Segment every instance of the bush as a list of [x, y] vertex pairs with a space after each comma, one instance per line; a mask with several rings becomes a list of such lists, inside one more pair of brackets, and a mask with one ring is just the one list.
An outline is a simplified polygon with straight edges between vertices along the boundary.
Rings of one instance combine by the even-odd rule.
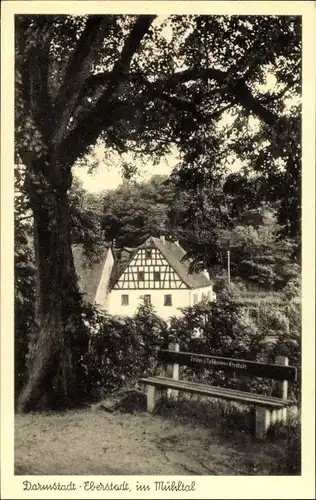
[[[253, 323], [246, 320], [243, 308], [234, 298], [229, 299], [226, 295], [216, 303], [204, 302], [182, 310], [183, 314], [180, 318], [172, 318], [170, 326], [169, 338], [176, 339], [180, 344], [180, 349], [185, 351], [224, 357], [244, 359], [248, 360], [274, 363], [275, 357], [283, 355], [288, 357], [292, 365], [300, 366], [300, 346], [297, 338], [285, 332], [273, 343], [267, 343], [266, 338], [266, 330]], [[217, 370], [199, 368], [199, 369], [182, 368], [182, 375], [192, 380], [198, 380], [221, 386], [225, 386], [241, 390], [248, 390], [265, 394], [272, 394], [275, 386], [274, 381], [257, 377], [253, 378], [240, 373], [235, 377], [233, 372], [229, 373]], [[289, 395], [299, 398], [299, 383], [290, 385], [291, 391]]]
[[81, 360], [83, 375], [82, 385], [85, 390], [86, 399], [97, 399], [116, 390], [129, 383], [136, 382], [138, 378], [155, 372], [157, 365], [157, 354], [163, 343], [163, 336], [167, 327], [164, 321], [157, 317], [150, 306], [142, 304], [133, 318], [126, 317], [112, 316], [93, 306], [87, 306], [84, 315], [84, 321], [90, 333], [89, 347]]
[[[267, 305], [260, 311], [260, 319], [258, 326], [261, 333], [266, 339], [265, 342], [262, 347], [262, 352], [266, 362], [274, 363], [277, 356], [286, 356], [289, 360], [289, 364], [298, 368], [298, 377], [296, 383], [289, 383], [289, 388], [288, 397], [300, 400], [300, 395], [301, 375], [300, 371], [301, 361], [301, 347], [300, 322], [301, 318], [300, 309], [300, 305], [294, 302], [289, 302], [281, 310], [272, 305]], [[266, 340], [268, 336], [271, 340]]]

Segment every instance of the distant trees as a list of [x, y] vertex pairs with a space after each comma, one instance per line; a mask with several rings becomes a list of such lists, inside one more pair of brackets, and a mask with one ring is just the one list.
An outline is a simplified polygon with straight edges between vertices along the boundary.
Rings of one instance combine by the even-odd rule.
[[97, 256], [104, 245], [105, 241], [101, 225], [102, 213], [102, 205], [99, 196], [89, 193], [83, 188], [82, 182], [75, 178], [69, 191], [69, 219], [71, 244], [81, 244], [87, 257], [90, 258]]
[[115, 190], [107, 192], [102, 199], [102, 205], [103, 212], [101, 224], [106, 240], [110, 242], [114, 241], [118, 247], [123, 246], [129, 246], [133, 247], [142, 243], [144, 239], [150, 236], [158, 236], [169, 232], [168, 223], [168, 209], [169, 203], [173, 200], [174, 194], [170, 185], [166, 183], [166, 177], [156, 175], [148, 182], [140, 183], [124, 182], [120, 187]]
[[215, 188], [204, 187], [199, 198], [190, 185], [186, 190], [179, 188], [174, 175], [169, 179], [162, 177], [155, 177], [149, 181], [139, 184], [125, 183], [117, 189], [106, 193], [102, 201], [103, 206], [102, 225], [105, 238], [109, 241], [115, 240], [118, 246], [138, 246], [147, 236], [164, 234], [172, 240], [178, 239], [185, 249], [194, 269], [207, 268], [212, 276], [220, 275], [227, 269], [227, 250], [231, 252], [231, 275], [233, 279], [241, 280], [245, 285], [263, 290], [280, 290], [290, 281], [299, 277], [300, 263], [297, 257], [297, 239], [280, 237], [280, 228], [276, 220], [276, 210], [270, 205], [253, 198], [250, 203], [241, 202], [225, 192], [227, 179], [223, 179]]
[[[276, 222], [275, 212], [270, 206], [249, 211], [244, 214], [243, 220], [235, 220], [232, 229], [218, 229], [218, 245], [224, 255], [229, 249], [231, 258], [231, 274], [232, 278], [238, 278], [243, 280], [247, 284], [267, 290], [281, 290], [290, 280], [298, 277], [300, 273], [300, 267], [299, 262], [294, 258], [296, 250], [296, 241], [290, 238], [280, 238], [279, 232], [279, 228]], [[257, 216], [257, 224], [250, 219]]]

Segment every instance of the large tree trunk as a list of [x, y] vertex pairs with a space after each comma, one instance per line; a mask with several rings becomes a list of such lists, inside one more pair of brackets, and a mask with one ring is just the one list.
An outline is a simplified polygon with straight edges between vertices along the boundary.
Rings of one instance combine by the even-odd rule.
[[80, 319], [81, 296], [78, 292], [70, 238], [68, 197], [67, 192], [67, 186], [58, 189], [51, 187], [51, 183], [45, 182], [45, 190], [37, 188], [32, 200], [32, 206], [34, 217], [34, 242], [37, 272], [36, 309], [35, 311], [36, 327], [30, 347], [28, 364], [29, 372], [28, 381], [21, 393], [18, 405], [19, 411], [29, 411], [43, 409], [59, 409], [69, 406], [74, 397], [73, 391], [76, 383], [73, 368], [73, 345], [76, 334], [76, 325]]

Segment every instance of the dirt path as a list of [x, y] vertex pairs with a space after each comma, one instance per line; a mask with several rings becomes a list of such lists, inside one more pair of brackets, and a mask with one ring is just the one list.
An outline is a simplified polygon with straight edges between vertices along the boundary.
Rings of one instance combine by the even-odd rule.
[[110, 413], [100, 409], [72, 411], [63, 414], [41, 414], [17, 415], [15, 429], [15, 473], [30, 475], [193, 475], [271, 475], [271, 465], [280, 459], [281, 450], [280, 445], [269, 443], [260, 443], [250, 436], [237, 434], [224, 438], [214, 429], [196, 425], [176, 423], [173, 419], [141, 412], [136, 414]]

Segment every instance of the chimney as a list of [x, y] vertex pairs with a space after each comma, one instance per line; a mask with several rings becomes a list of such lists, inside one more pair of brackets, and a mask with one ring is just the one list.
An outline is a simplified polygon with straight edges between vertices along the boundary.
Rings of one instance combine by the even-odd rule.
[[160, 239], [163, 244], [167, 243], [166, 242], [165, 239], [165, 235], [160, 235]]

